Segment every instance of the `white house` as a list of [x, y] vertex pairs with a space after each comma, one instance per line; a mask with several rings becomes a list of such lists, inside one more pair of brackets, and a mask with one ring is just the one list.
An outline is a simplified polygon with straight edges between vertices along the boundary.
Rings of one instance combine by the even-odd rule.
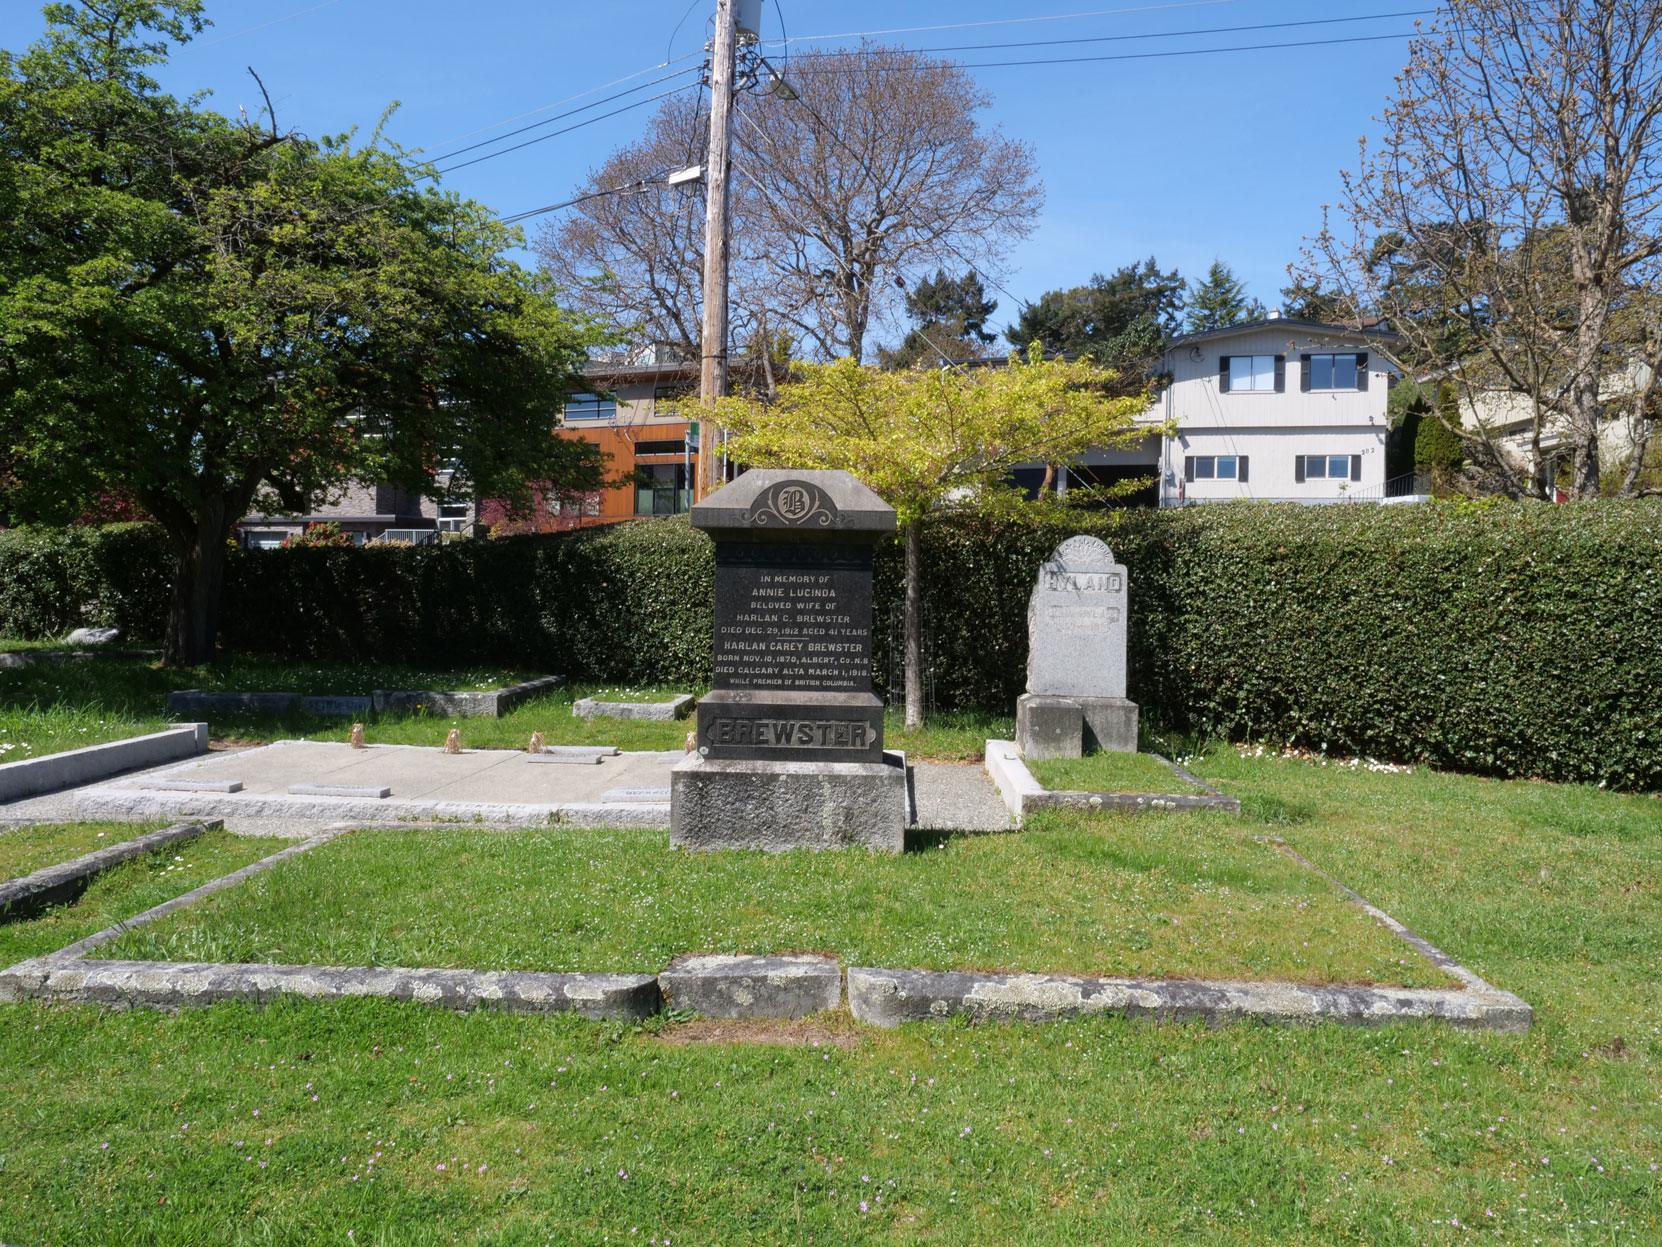
[[1149, 415], [1174, 422], [1177, 437], [1160, 443], [1160, 505], [1242, 498], [1310, 503], [1384, 498], [1388, 391], [1399, 373], [1378, 354], [1377, 346], [1397, 340], [1390, 333], [1272, 317], [1173, 340], [1164, 359], [1172, 381]]

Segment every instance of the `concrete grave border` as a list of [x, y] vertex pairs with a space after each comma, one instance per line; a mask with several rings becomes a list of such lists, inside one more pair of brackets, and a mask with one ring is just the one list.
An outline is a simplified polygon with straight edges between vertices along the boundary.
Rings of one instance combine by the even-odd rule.
[[0, 914], [10, 918], [18, 911], [53, 904], [72, 895], [79, 886], [105, 871], [156, 850], [191, 840], [223, 825], [218, 820], [205, 823], [181, 823], [109, 845], [16, 878], [0, 881]]
[[1146, 754], [1168, 767], [1178, 778], [1201, 789], [1202, 793], [1132, 793], [1045, 789], [1028, 769], [1015, 742], [989, 739], [986, 743], [985, 766], [995, 786], [1018, 821], [1031, 812], [1049, 809], [1118, 810], [1137, 812], [1156, 810], [1209, 809], [1238, 815], [1241, 811], [1239, 799], [1228, 796], [1159, 754]]
[[[491, 1008], [536, 1014], [572, 1010], [594, 1019], [633, 1021], [647, 1018], [665, 1004], [723, 1018], [795, 1018], [842, 1003], [844, 977], [836, 957], [825, 954], [746, 956], [691, 954], [676, 958], [660, 975], [81, 960], [94, 948], [345, 834], [343, 824], [47, 955], [0, 970], [0, 1003], [40, 999], [168, 1010], [235, 999], [261, 1004], [278, 995], [325, 999], [372, 996], [457, 1009]], [[948, 1019], [1040, 1021], [1108, 1013], [1220, 1024], [1246, 1018], [1277, 1024], [1310, 1024], [1324, 1020], [1354, 1025], [1439, 1019], [1461, 1029], [1521, 1034], [1532, 1026], [1533, 1008], [1514, 994], [1496, 988], [1288, 847], [1278, 836], [1255, 836], [1318, 875], [1462, 986], [1454, 988], [1399, 988], [1236, 980], [1165, 980], [850, 967], [846, 972], [847, 1001], [855, 1020], [880, 1027]]]
[[629, 720], [671, 721], [687, 717], [695, 707], [696, 699], [691, 694], [680, 694], [665, 702], [639, 702], [607, 701], [584, 697], [573, 702], [572, 715], [583, 718], [606, 717]]
[[168, 730], [0, 764], [0, 803], [109, 778], [126, 771], [160, 765], [204, 753], [208, 748], [208, 723], [187, 723]]
[[493, 690], [375, 690], [369, 695], [320, 695], [280, 692], [221, 691], [193, 689], [171, 691], [167, 698], [167, 710], [183, 714], [220, 715], [242, 713], [283, 714], [298, 708], [322, 716], [349, 716], [369, 711], [407, 713], [422, 709], [437, 717], [501, 717], [528, 699], [564, 684], [564, 676], [549, 676]]

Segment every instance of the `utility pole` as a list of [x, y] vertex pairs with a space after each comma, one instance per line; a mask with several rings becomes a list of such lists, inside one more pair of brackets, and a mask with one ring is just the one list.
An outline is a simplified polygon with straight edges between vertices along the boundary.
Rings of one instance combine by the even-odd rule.
[[[703, 313], [701, 335], [701, 403], [708, 406], [727, 393], [728, 379], [729, 190], [731, 143], [730, 130], [736, 70], [736, 32], [732, 0], [718, 0], [711, 69], [711, 111], [706, 173], [707, 208], [703, 280]], [[701, 498], [707, 486], [708, 445], [713, 432], [703, 420], [693, 497]]]

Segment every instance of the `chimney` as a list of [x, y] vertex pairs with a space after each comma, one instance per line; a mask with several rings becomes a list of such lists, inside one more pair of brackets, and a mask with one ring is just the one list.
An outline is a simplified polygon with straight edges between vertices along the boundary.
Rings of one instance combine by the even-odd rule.
[[1282, 314], [1279, 307], [1272, 307], [1267, 310], [1266, 318], [1270, 320], [1280, 319]]

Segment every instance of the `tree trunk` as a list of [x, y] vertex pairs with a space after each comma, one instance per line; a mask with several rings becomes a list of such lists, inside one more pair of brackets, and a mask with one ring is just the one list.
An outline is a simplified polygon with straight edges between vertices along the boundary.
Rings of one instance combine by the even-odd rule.
[[220, 522], [200, 522], [192, 535], [174, 537], [174, 573], [163, 661], [165, 667], [190, 667], [212, 662], [215, 655], [217, 612], [225, 569], [227, 530]]
[[924, 719], [923, 706], [921, 572], [921, 545], [920, 524], [915, 520], [905, 529], [905, 616], [904, 620], [905, 670], [905, 727], [910, 730], [921, 727]]

